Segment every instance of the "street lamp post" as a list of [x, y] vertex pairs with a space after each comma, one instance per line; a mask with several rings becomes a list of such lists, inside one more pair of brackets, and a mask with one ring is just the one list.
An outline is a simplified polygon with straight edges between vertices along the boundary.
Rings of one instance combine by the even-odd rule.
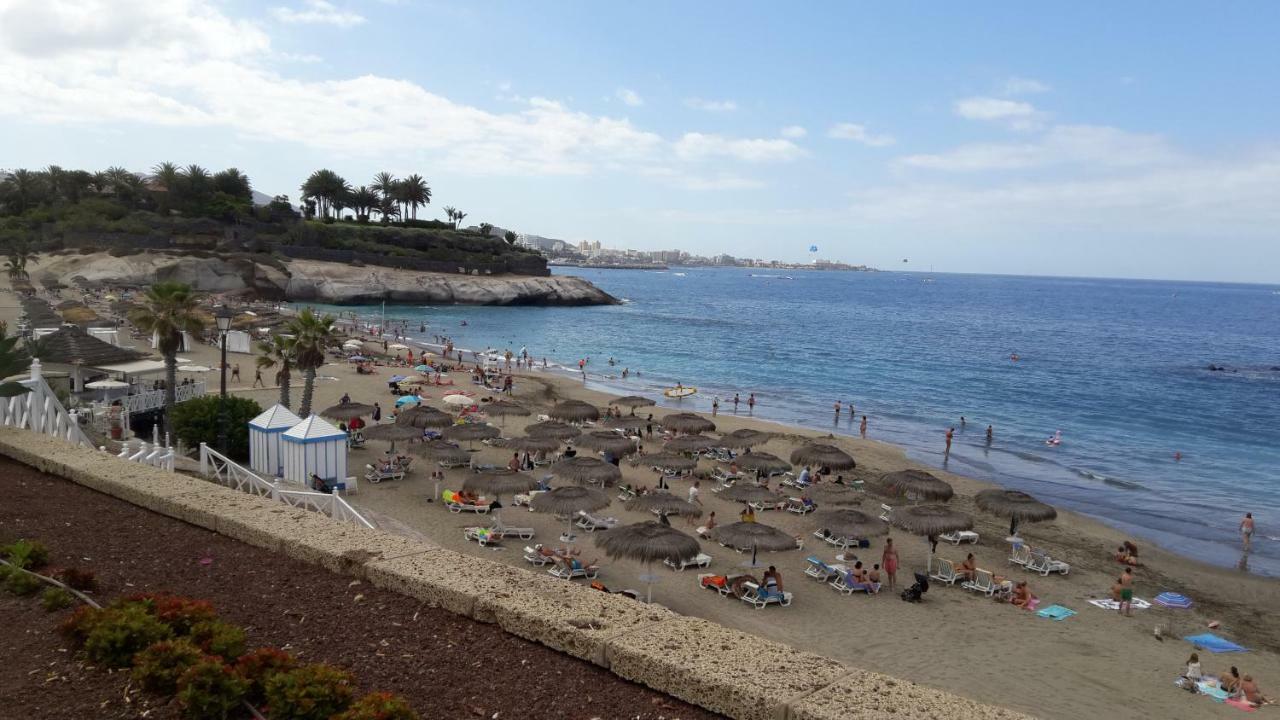
[[228, 450], [227, 426], [228, 422], [226, 405], [227, 399], [227, 334], [230, 329], [234, 315], [232, 311], [224, 305], [219, 308], [214, 314], [219, 334], [221, 351], [218, 444], [219, 452], [226, 455]]

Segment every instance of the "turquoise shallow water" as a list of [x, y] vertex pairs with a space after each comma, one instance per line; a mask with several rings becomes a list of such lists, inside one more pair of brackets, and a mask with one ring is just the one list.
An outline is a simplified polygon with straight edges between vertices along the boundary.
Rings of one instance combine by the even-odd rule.
[[[415, 340], [448, 334], [461, 348], [529, 348], [531, 354], [568, 367], [587, 356], [591, 382], [616, 391], [654, 394], [678, 381], [702, 390], [683, 406], [707, 411], [714, 396], [729, 413], [733, 392], [757, 394], [756, 415], [803, 426], [857, 433], [846, 412], [836, 424], [830, 406], [838, 399], [869, 417], [869, 437], [901, 444], [918, 460], [1034, 493], [1047, 501], [1089, 514], [1179, 552], [1225, 566], [1240, 564], [1238, 521], [1245, 510], [1254, 511], [1259, 530], [1247, 568], [1280, 576], [1280, 369], [1280, 306], [1280, 286], [936, 274], [763, 271], [697, 268], [664, 272], [568, 269], [628, 302], [620, 306], [592, 308], [389, 307], [387, 316], [406, 319]], [[943, 457], [943, 433], [951, 425], [957, 430], [950, 458]], [[1050, 448], [1043, 441], [1060, 428], [1063, 444]], [[337, 309], [376, 317], [378, 307]], [[987, 423], [995, 426], [995, 441], [988, 447], [983, 437]], [[617, 377], [624, 366], [642, 373], [625, 381]]]

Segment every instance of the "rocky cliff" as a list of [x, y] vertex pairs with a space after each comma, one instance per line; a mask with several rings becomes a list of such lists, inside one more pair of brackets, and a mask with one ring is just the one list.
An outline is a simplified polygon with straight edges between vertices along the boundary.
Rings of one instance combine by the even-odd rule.
[[583, 279], [567, 276], [468, 275], [422, 272], [381, 267], [349, 265], [311, 260], [283, 260], [251, 256], [183, 255], [153, 252], [119, 257], [107, 253], [51, 255], [43, 257], [32, 273], [33, 279], [55, 279], [68, 287], [82, 281], [94, 284], [146, 286], [159, 281], [181, 281], [204, 293], [237, 293], [271, 299], [341, 304], [403, 303], [499, 305], [588, 305], [615, 304], [617, 300]]

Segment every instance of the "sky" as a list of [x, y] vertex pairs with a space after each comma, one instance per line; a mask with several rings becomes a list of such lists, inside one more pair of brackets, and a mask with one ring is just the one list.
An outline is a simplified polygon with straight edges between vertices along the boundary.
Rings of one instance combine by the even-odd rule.
[[241, 168], [259, 191], [296, 197], [306, 174], [325, 166], [362, 185], [378, 171], [422, 174], [433, 188], [433, 201], [418, 217], [440, 217], [448, 204], [468, 212], [467, 223], [487, 222], [521, 232], [622, 247], [806, 261], [815, 257], [892, 269], [1280, 283], [1280, 42], [1280, 4], [1269, 2], [1000, 3], [552, 2], [432, 2], [420, 0], [0, 0], [0, 167], [149, 168], [162, 161]]

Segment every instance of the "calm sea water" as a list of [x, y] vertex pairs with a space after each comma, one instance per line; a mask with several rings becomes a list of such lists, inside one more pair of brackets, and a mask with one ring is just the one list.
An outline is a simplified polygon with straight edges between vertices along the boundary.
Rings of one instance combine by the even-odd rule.
[[[576, 368], [578, 358], [588, 357], [591, 382], [609, 389], [655, 395], [677, 381], [701, 388], [683, 407], [706, 411], [719, 396], [722, 413], [734, 392], [757, 394], [756, 415], [795, 424], [856, 434], [846, 410], [837, 424], [831, 408], [836, 399], [868, 416], [869, 436], [907, 447], [911, 457], [946, 469], [1035, 493], [1040, 499], [1096, 517], [1182, 554], [1280, 576], [1280, 286], [943, 274], [674, 269], [669, 272], [567, 269], [628, 302], [609, 308], [396, 307], [387, 314], [453, 337], [459, 347], [482, 349], [528, 347], [533, 356]], [[1237, 527], [1245, 510], [1255, 512], [1255, 552], [1242, 558]], [[944, 431], [957, 428], [950, 458], [943, 458]], [[617, 377], [624, 366], [642, 373], [624, 382]], [[1051, 448], [1044, 440], [1060, 429], [1062, 444]], [[992, 423], [996, 440], [988, 447], [983, 433]]]

